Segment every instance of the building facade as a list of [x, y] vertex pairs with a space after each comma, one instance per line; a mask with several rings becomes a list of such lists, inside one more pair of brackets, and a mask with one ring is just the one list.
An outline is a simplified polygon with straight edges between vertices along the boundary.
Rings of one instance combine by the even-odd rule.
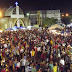
[[4, 17], [0, 18], [0, 28], [3, 29], [11, 28], [15, 26], [20, 27], [21, 26], [26, 27], [31, 25], [31, 20], [28, 19], [28, 17], [25, 17], [23, 12], [21, 8], [18, 6], [15, 7], [11, 6], [9, 8], [4, 11], [3, 12], [3, 16]]
[[36, 10], [34, 11], [29, 11], [29, 18], [31, 21], [32, 25], [36, 24], [41, 25], [42, 25], [42, 20], [46, 18], [46, 17], [50, 18], [54, 18], [58, 20], [58, 23], [62, 22], [61, 21], [61, 15], [60, 10], [37, 10], [39, 11]]

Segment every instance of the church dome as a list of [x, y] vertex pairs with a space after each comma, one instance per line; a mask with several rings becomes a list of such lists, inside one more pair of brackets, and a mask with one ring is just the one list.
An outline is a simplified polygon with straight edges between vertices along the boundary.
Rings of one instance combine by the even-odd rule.
[[[16, 13], [16, 7], [11, 6], [6, 10], [5, 15], [5, 16], [9, 16], [17, 14]], [[19, 14], [24, 15], [22, 10], [19, 6]]]
[[16, 7], [11, 6], [6, 10], [5, 15], [6, 16], [11, 16], [12, 13], [15, 8]]

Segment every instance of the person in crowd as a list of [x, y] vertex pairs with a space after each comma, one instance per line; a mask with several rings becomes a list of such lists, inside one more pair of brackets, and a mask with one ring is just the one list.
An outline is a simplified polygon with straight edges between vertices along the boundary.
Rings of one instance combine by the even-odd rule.
[[51, 60], [49, 65], [51, 72], [53, 71], [53, 62]]
[[20, 65], [21, 67], [19, 59], [17, 62], [16, 69], [18, 72], [21, 72]]
[[26, 60], [25, 58], [24, 60], [24, 57], [20, 60], [21, 64], [21, 72], [25, 71], [23, 72], [25, 72]]
[[42, 72], [41, 69], [41, 68], [36, 72]]
[[53, 67], [53, 72], [58, 72], [57, 67], [58, 69], [57, 65], [57, 62], [56, 62]]
[[12, 64], [12, 59], [10, 57], [9, 64], [9, 70], [12, 71], [13, 71], [13, 66], [12, 68], [13, 62]]
[[31, 70], [31, 72], [36, 72], [36, 67], [34, 65]]
[[32, 61], [36, 60], [35, 59], [35, 52], [33, 48], [31, 52], [30, 50]]

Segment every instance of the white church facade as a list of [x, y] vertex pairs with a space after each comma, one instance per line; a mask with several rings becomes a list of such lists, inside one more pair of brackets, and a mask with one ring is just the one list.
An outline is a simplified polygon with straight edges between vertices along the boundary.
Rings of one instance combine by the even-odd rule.
[[21, 26], [26, 27], [31, 25], [31, 21], [27, 18], [29, 17], [25, 17], [23, 11], [22, 10], [18, 5], [17, 3], [16, 6], [17, 7], [10, 6], [7, 10], [6, 9], [2, 18], [0, 18], [0, 28], [3, 29], [11, 28], [15, 26], [20, 27]]

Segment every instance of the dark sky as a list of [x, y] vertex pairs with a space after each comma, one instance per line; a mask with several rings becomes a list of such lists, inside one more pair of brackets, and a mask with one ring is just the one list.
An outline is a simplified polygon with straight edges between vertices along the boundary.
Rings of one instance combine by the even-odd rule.
[[72, 9], [72, 0], [0, 0], [0, 8], [8, 7], [11, 6], [15, 6], [15, 2], [17, 1], [18, 2], [20, 7], [24, 10], [39, 10], [52, 9], [60, 9], [62, 11], [71, 11]]

